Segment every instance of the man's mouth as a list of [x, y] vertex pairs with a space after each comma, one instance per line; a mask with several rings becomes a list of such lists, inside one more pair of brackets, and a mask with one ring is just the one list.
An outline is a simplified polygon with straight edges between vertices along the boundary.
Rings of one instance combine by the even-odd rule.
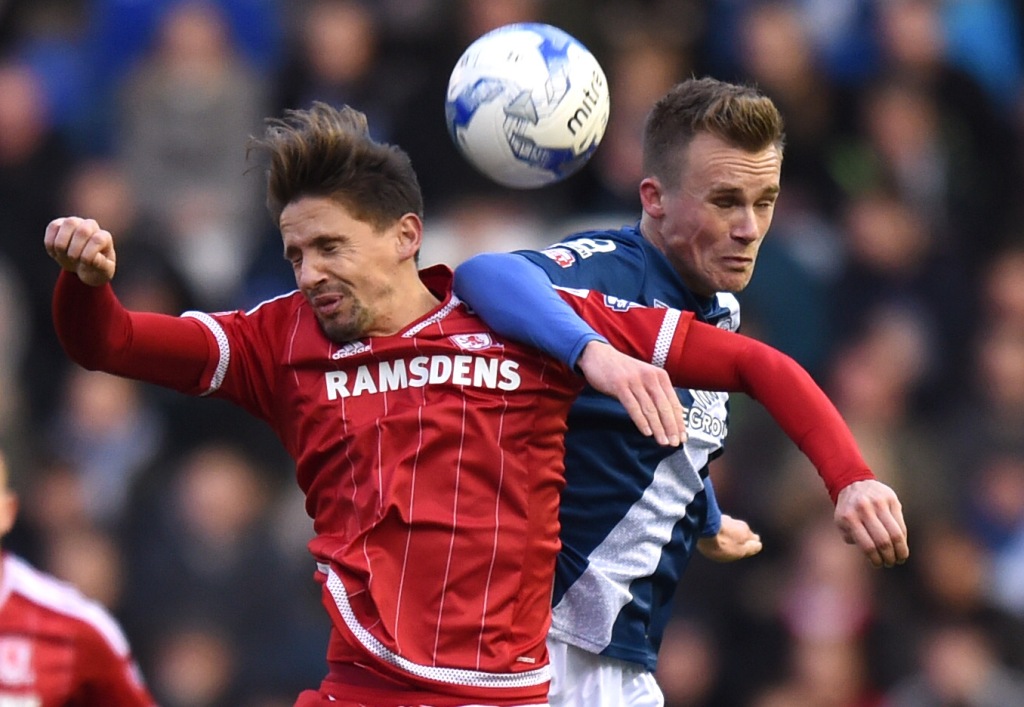
[[335, 293], [317, 295], [311, 298], [311, 304], [317, 314], [324, 317], [329, 316], [336, 312], [344, 298], [342, 295]]

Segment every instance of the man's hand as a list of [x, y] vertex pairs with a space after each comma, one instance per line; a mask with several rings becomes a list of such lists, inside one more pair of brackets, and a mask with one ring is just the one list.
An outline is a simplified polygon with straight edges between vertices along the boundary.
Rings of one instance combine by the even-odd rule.
[[754, 533], [746, 521], [723, 514], [721, 518], [721, 527], [718, 533], [712, 537], [702, 537], [698, 539], [697, 547], [703, 556], [713, 561], [722, 563], [731, 562], [755, 555], [762, 550], [762, 543], [759, 535]]
[[855, 482], [842, 489], [838, 495], [834, 519], [846, 543], [857, 545], [875, 567], [891, 567], [905, 562], [909, 555], [906, 525], [903, 516], [901, 504], [892, 488], [876, 480], [865, 480]]
[[577, 365], [589, 384], [600, 392], [615, 398], [624, 406], [637, 428], [646, 436], [653, 436], [659, 444], [677, 446], [686, 440], [684, 411], [667, 373], [663, 369], [623, 354], [608, 344], [593, 340], [585, 346], [577, 361]]
[[44, 245], [49, 256], [55, 260], [63, 269], [76, 273], [83, 283], [93, 286], [99, 286], [108, 282], [113, 278], [116, 268], [116, 256], [112, 236], [108, 231], [101, 229], [95, 220], [72, 217], [57, 218], [47, 226], [44, 239]]

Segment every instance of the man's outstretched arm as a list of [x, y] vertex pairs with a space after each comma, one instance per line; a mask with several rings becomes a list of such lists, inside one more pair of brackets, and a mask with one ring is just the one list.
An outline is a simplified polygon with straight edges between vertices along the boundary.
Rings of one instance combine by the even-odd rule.
[[[598, 391], [615, 398], [622, 404], [641, 433], [665, 445], [679, 446], [686, 438], [682, 407], [667, 374], [660, 368], [636, 359], [607, 346], [593, 347], [588, 344], [606, 341], [556, 293], [546, 273], [524, 257], [511, 253], [487, 253], [472, 257], [455, 270], [454, 290], [489, 326], [502, 335], [534, 346], [581, 372], [589, 384]], [[581, 354], [584, 350], [589, 352], [585, 363]]]
[[207, 335], [196, 321], [163, 314], [127, 311], [117, 298], [110, 283], [115, 273], [116, 255], [112, 235], [93, 220], [74, 217], [55, 219], [45, 231], [44, 245], [48, 253], [62, 268], [54, 291], [53, 318], [58, 338], [70, 358], [85, 368], [145, 381], [190, 393], [202, 392], [201, 379], [210, 359]]
[[[876, 479], [864, 460], [848, 427], [832, 403], [807, 372], [792, 359], [781, 352], [751, 338], [691, 320], [690, 315], [674, 313], [685, 332], [668, 352], [662, 352], [674, 384], [681, 387], [746, 393], [761, 402], [784, 431], [812, 462], [823, 480], [836, 507], [835, 521], [845, 541], [858, 546], [875, 566], [892, 566], [904, 562], [909, 555], [906, 527], [900, 503], [893, 490]], [[611, 343], [590, 342], [584, 350], [580, 365], [584, 370], [591, 352], [615, 346], [627, 351], [635, 347], [630, 324], [608, 318], [609, 327], [597, 326]], [[596, 298], [577, 297], [567, 291], [564, 296], [576, 305], [589, 299], [587, 305], [598, 319], [602, 308]], [[658, 310], [669, 314], [646, 315], [668, 318], [673, 310]]]
[[693, 386], [712, 389], [726, 384], [732, 390], [739, 388], [759, 401], [817, 468], [836, 507], [834, 519], [845, 541], [858, 546], [875, 567], [889, 567], [905, 562], [909, 554], [906, 526], [900, 502], [892, 489], [876, 479], [863, 459], [852, 433], [836, 408], [807, 372], [789, 356], [754, 339], [692, 321], [678, 364], [685, 371], [693, 371], [703, 379]]

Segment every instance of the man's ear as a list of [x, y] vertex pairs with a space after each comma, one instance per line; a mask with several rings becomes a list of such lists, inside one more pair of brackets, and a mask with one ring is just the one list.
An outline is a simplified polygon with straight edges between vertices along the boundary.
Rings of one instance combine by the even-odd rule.
[[0, 491], [0, 538], [9, 533], [13, 526], [17, 515], [18, 505], [18, 499], [16, 494], [8, 490]]
[[647, 177], [640, 182], [639, 189], [639, 193], [642, 207], [645, 213], [656, 219], [661, 218], [664, 214], [664, 210], [662, 204], [662, 187], [659, 180], [655, 177]]
[[397, 242], [398, 255], [401, 260], [414, 259], [421, 248], [423, 226], [422, 221], [417, 214], [410, 212], [403, 215], [399, 220], [397, 226]]

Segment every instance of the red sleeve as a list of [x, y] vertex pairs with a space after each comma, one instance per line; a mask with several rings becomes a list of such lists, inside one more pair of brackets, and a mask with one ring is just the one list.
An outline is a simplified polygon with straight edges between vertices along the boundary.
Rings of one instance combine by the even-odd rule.
[[202, 383], [211, 359], [209, 335], [201, 324], [195, 320], [162, 314], [127, 311], [117, 298], [110, 284], [99, 287], [86, 286], [72, 273], [62, 270], [56, 285], [53, 301], [53, 318], [58, 338], [69, 357], [83, 367], [152, 383], [189, 393], [202, 392]]
[[[852, 482], [875, 478], [860, 452], [852, 433], [834, 405], [806, 371], [790, 357], [775, 349], [753, 339], [698, 322], [692, 322], [681, 348], [675, 346], [666, 368], [677, 385], [708, 390], [742, 391], [759, 401], [789, 437], [813, 463], [823, 479], [834, 504], [840, 491]], [[674, 372], [684, 373], [678, 380]]]
[[693, 320], [693, 313], [678, 310], [649, 308], [590, 291], [561, 288], [562, 297], [619, 350], [663, 366], [677, 387], [746, 393], [761, 403], [789, 437], [813, 463], [823, 480], [834, 503], [842, 489], [856, 481], [876, 478], [862, 457], [850, 430], [830, 400], [804, 369], [785, 354], [756, 340]]

